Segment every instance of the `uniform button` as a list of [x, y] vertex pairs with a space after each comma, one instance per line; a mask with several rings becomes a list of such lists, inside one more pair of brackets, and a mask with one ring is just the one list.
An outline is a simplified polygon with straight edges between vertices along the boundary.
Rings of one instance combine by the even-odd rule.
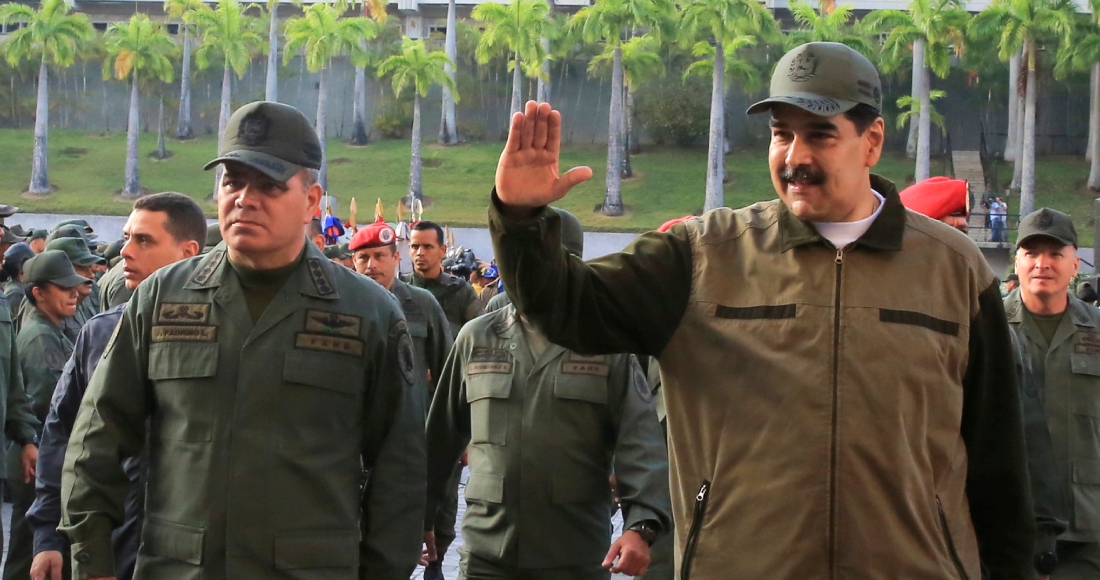
[[509, 347], [511, 350], [515, 350], [517, 345], [515, 343], [511, 343], [509, 346]]
[[76, 555], [77, 561], [81, 563], [86, 564], [91, 561], [91, 557], [89, 553], [85, 552], [81, 552]]

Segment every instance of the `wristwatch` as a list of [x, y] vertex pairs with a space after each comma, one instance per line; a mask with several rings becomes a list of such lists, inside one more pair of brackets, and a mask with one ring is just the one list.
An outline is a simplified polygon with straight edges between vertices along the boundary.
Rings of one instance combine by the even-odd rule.
[[25, 439], [21, 441], [17, 441], [20, 447], [24, 447], [30, 444], [37, 446], [39, 445], [39, 438], [36, 432], [29, 439]]
[[643, 520], [634, 524], [628, 528], [628, 531], [633, 531], [639, 534], [644, 541], [650, 546], [652, 546], [659, 532], [659, 526], [655, 520]]
[[1058, 559], [1055, 553], [1050, 551], [1045, 551], [1036, 554], [1034, 558], [1034, 566], [1036, 570], [1040, 575], [1047, 576], [1053, 572], [1058, 563]]

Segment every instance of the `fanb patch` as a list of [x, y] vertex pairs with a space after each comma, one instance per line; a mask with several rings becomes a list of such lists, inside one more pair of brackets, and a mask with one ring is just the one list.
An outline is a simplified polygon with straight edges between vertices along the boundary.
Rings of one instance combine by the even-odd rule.
[[178, 325], [158, 325], [151, 328], [151, 342], [155, 343], [166, 342], [216, 342], [217, 338], [217, 326], [211, 325], [198, 326]]
[[209, 323], [210, 311], [210, 303], [162, 303], [159, 308], [157, 318], [157, 323], [166, 323], [174, 325], [201, 325]]
[[326, 334], [316, 334], [304, 332], [296, 333], [295, 348], [301, 349], [322, 351], [361, 357], [364, 352], [364, 342], [358, 339]]
[[562, 374], [576, 374], [606, 377], [609, 375], [610, 367], [606, 362], [606, 358], [602, 355], [594, 356], [585, 356], [572, 354], [568, 359], [562, 363]]
[[403, 320], [398, 320], [391, 328], [389, 332], [389, 339], [396, 342], [397, 348], [398, 366], [403, 378], [407, 384], [415, 384], [415, 357], [412, 340], [409, 334], [406, 322]]
[[309, 333], [314, 333], [356, 337], [360, 336], [361, 324], [361, 318], [357, 316], [314, 310], [306, 310], [305, 331]]
[[61, 351], [53, 348], [48, 348], [44, 354], [45, 361], [48, 368], [53, 371], [61, 371], [65, 364], [66, 358]]
[[642, 400], [647, 403], [652, 403], [654, 396], [654, 392], [650, 390], [650, 386], [644, 374], [640, 365], [635, 356], [630, 355], [631, 381]]
[[510, 354], [506, 350], [480, 347], [473, 349], [470, 361], [467, 365], [467, 375], [473, 375], [490, 373], [503, 374], [510, 374], [513, 370], [513, 362]]

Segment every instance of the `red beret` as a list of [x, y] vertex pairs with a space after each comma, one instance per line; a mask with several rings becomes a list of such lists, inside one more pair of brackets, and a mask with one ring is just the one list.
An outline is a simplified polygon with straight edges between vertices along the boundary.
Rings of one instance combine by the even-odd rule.
[[953, 214], [967, 215], [969, 211], [969, 195], [966, 181], [940, 176], [920, 181], [900, 192], [900, 197], [904, 206], [911, 210], [937, 220], [941, 220]]
[[380, 218], [375, 222], [365, 226], [358, 231], [352, 238], [349, 244], [349, 249], [353, 252], [361, 249], [386, 246], [394, 244], [396, 240], [396, 231]]

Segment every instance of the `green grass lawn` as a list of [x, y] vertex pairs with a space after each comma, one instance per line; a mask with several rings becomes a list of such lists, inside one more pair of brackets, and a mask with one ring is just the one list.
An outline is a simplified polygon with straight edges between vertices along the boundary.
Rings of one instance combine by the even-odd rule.
[[[50, 132], [49, 153], [50, 182], [58, 188], [54, 195], [36, 199], [20, 198], [29, 180], [33, 136], [31, 130], [0, 130], [0, 193], [0, 202], [14, 204], [29, 212], [122, 215], [128, 213], [130, 202], [115, 199], [124, 179], [125, 133], [96, 134], [59, 130]], [[623, 199], [628, 211], [624, 217], [610, 218], [593, 212], [604, 196], [606, 146], [569, 146], [563, 153], [562, 168], [590, 164], [595, 174], [592, 180], [576, 188], [560, 205], [576, 214], [588, 230], [641, 231], [652, 229], [668, 219], [700, 211], [703, 205], [706, 149], [649, 148], [632, 159], [636, 177], [623, 181]], [[447, 148], [432, 144], [424, 146], [423, 191], [429, 200], [424, 217], [453, 226], [484, 226], [488, 197], [502, 143], [477, 143]], [[370, 219], [376, 198], [382, 198], [390, 221], [396, 218], [396, 204], [405, 193], [408, 181], [409, 141], [383, 140], [358, 149], [336, 141], [329, 141], [329, 190], [344, 206], [352, 196], [358, 200], [361, 222]], [[201, 170], [204, 163], [215, 156], [216, 142], [208, 137], [186, 142], [169, 141], [170, 158], [160, 162], [147, 157], [155, 148], [155, 134], [142, 134], [139, 170], [143, 186], [152, 191], [179, 191], [195, 197], [212, 216], [217, 208], [206, 199], [213, 188], [213, 173]], [[1045, 158], [1039, 162], [1038, 202], [1074, 214], [1084, 245], [1092, 245], [1092, 195], [1084, 186], [1089, 167], [1083, 159]], [[766, 150], [737, 151], [725, 159], [730, 181], [726, 186], [726, 204], [735, 208], [774, 197], [766, 164]], [[912, 172], [912, 161], [902, 156], [885, 156], [875, 171], [901, 185]], [[933, 174], [943, 168], [941, 163], [933, 161]]]

